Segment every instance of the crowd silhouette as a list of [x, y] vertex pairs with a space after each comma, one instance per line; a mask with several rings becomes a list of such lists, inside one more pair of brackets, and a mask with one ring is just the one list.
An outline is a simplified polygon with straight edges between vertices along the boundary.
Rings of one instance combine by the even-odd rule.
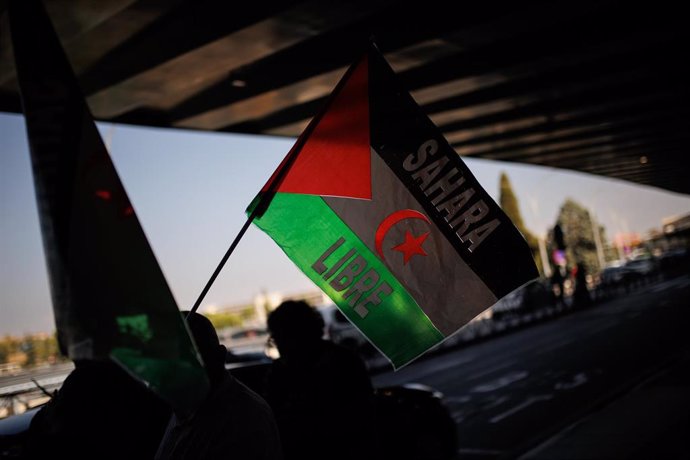
[[205, 317], [197, 313], [183, 312], [192, 335], [205, 366], [211, 387], [209, 394], [203, 403], [191, 414], [173, 414], [167, 428], [155, 457], [156, 460], [220, 459], [225, 458], [270, 460], [282, 458], [280, 440], [275, 421], [271, 410], [263, 398], [236, 379], [225, 368], [227, 350], [219, 341], [217, 334], [211, 322]]
[[324, 321], [320, 313], [303, 301], [285, 301], [268, 315], [268, 329], [281, 357], [273, 362], [267, 377], [265, 395], [275, 414], [280, 430], [286, 460], [312, 458], [349, 459], [360, 459], [373, 458], [376, 450], [374, 421], [375, 417], [374, 391], [364, 362], [354, 351], [323, 339]]

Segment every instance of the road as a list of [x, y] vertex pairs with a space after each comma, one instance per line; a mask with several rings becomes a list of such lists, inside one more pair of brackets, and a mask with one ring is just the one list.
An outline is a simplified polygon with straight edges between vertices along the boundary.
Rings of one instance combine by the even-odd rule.
[[[690, 275], [646, 286], [629, 295], [596, 305], [586, 310], [574, 311], [552, 319], [418, 361], [396, 372], [385, 372], [372, 376], [376, 387], [415, 382], [430, 386], [444, 393], [444, 400], [457, 424], [458, 442], [458, 458], [483, 460], [516, 457], [595, 410], [615, 400], [665, 367], [690, 349]], [[39, 371], [38, 381], [66, 375], [68, 366]], [[0, 387], [14, 386], [28, 379], [26, 375], [0, 378]]]
[[33, 388], [36, 386], [31, 382], [32, 378], [43, 384], [53, 385], [56, 382], [61, 382], [75, 366], [70, 362], [60, 364], [38, 368], [12, 375], [8, 375], [0, 376], [0, 396], [6, 391], [10, 391], [14, 388], [26, 387]]
[[457, 425], [459, 446], [458, 457], [466, 460], [481, 459], [514, 458], [594, 410], [619, 397], [672, 362], [690, 349], [690, 275], [648, 285], [631, 294], [522, 329], [415, 363], [396, 372], [387, 372], [374, 376], [374, 385], [381, 386], [413, 382], [425, 384], [441, 391]]

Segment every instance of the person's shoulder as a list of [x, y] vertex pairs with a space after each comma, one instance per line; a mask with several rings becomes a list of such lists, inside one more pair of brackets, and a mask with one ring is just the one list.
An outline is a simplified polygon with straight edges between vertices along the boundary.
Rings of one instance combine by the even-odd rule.
[[271, 412], [268, 404], [263, 397], [236, 378], [229, 373], [227, 373], [224, 385], [231, 397], [232, 403], [236, 406], [253, 406]]
[[342, 361], [348, 361], [352, 363], [363, 363], [362, 359], [356, 351], [344, 346], [335, 343], [331, 341], [324, 341], [324, 346], [325, 354], [331, 359], [336, 359]]
[[329, 341], [325, 341], [324, 352], [321, 361], [321, 369], [327, 368], [334, 372], [348, 374], [354, 373], [363, 374], [367, 373], [367, 368], [365, 363], [361, 356], [356, 351], [338, 344]]
[[248, 432], [261, 431], [271, 432], [275, 431], [275, 419], [272, 409], [263, 397], [234, 377], [228, 373], [228, 377], [225, 381], [226, 388], [229, 398], [228, 402], [229, 404], [228, 410], [239, 420], [242, 427], [242, 431]]

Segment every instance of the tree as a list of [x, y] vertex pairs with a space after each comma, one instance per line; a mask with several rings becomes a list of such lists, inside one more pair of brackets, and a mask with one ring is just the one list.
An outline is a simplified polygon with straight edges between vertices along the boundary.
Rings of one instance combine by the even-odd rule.
[[0, 364], [8, 363], [12, 361], [12, 359], [17, 353], [21, 352], [20, 348], [21, 342], [18, 338], [8, 335], [5, 335], [0, 341]]
[[0, 339], [0, 364], [11, 362], [19, 362], [23, 365], [30, 366], [47, 362], [54, 362], [59, 358], [59, 354], [57, 342], [55, 334], [28, 334], [23, 337], [14, 337], [7, 335]]
[[517, 198], [513, 190], [509, 179], [506, 173], [502, 172], [500, 178], [500, 189], [499, 202], [500, 206], [516, 227], [522, 234], [527, 242], [540, 273], [543, 275], [543, 269], [541, 261], [538, 238], [531, 233], [525, 226], [520, 212]]
[[216, 329], [218, 330], [230, 327], [236, 327], [242, 325], [243, 321], [240, 314], [227, 312], [220, 312], [216, 313], [210, 313], [206, 314], [206, 315]]
[[[562, 228], [566, 247], [566, 256], [568, 265], [571, 267], [579, 262], [583, 263], [588, 273], [596, 273], [602, 269], [598, 260], [596, 242], [595, 242], [592, 218], [588, 210], [577, 202], [571, 199], [567, 199], [561, 207], [558, 217], [558, 222]], [[605, 230], [603, 226], [598, 226], [601, 244], [606, 246]]]
[[24, 337], [24, 345], [27, 349], [26, 353], [28, 358], [27, 365], [38, 364], [49, 362], [54, 362], [57, 358], [59, 352], [58, 351], [56, 336], [47, 334], [37, 334], [33, 335], [28, 335]]

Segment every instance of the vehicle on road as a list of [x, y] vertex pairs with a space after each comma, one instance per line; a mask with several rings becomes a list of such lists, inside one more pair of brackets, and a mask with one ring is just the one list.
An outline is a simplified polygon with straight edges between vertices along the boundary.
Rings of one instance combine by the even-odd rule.
[[241, 355], [248, 355], [253, 356], [264, 352], [266, 342], [269, 336], [268, 330], [264, 327], [243, 327], [239, 328], [219, 331], [219, 338], [221, 342], [229, 350], [228, 361], [229, 361]]
[[651, 281], [654, 277], [660, 274], [660, 263], [656, 258], [649, 256], [641, 256], [621, 264], [612, 265], [604, 268], [599, 274], [597, 283], [595, 288], [599, 297], [610, 297], [629, 292], [636, 287]]
[[365, 360], [379, 353], [371, 343], [366, 338], [345, 316], [337, 307], [334, 303], [318, 305], [316, 308], [323, 317], [325, 325], [325, 338], [345, 347], [349, 348], [359, 353]]
[[634, 284], [640, 275], [624, 265], [617, 265], [604, 268], [598, 275], [598, 281], [595, 288], [599, 297], [610, 297], [619, 293], [622, 291], [627, 292]]
[[627, 262], [624, 267], [633, 272], [640, 278], [645, 278], [654, 275], [657, 271], [658, 267], [658, 263], [655, 258], [649, 256], [647, 257], [641, 257], [633, 259]]
[[658, 257], [659, 265], [659, 269], [662, 274], [667, 277], [677, 276], [681, 274], [690, 272], [690, 250], [686, 249], [674, 249], [663, 253]]
[[501, 299], [491, 307], [492, 318], [498, 321], [523, 314], [533, 312], [538, 309], [551, 305], [553, 300], [548, 284], [547, 280], [543, 279], [535, 279], [510, 293]]

